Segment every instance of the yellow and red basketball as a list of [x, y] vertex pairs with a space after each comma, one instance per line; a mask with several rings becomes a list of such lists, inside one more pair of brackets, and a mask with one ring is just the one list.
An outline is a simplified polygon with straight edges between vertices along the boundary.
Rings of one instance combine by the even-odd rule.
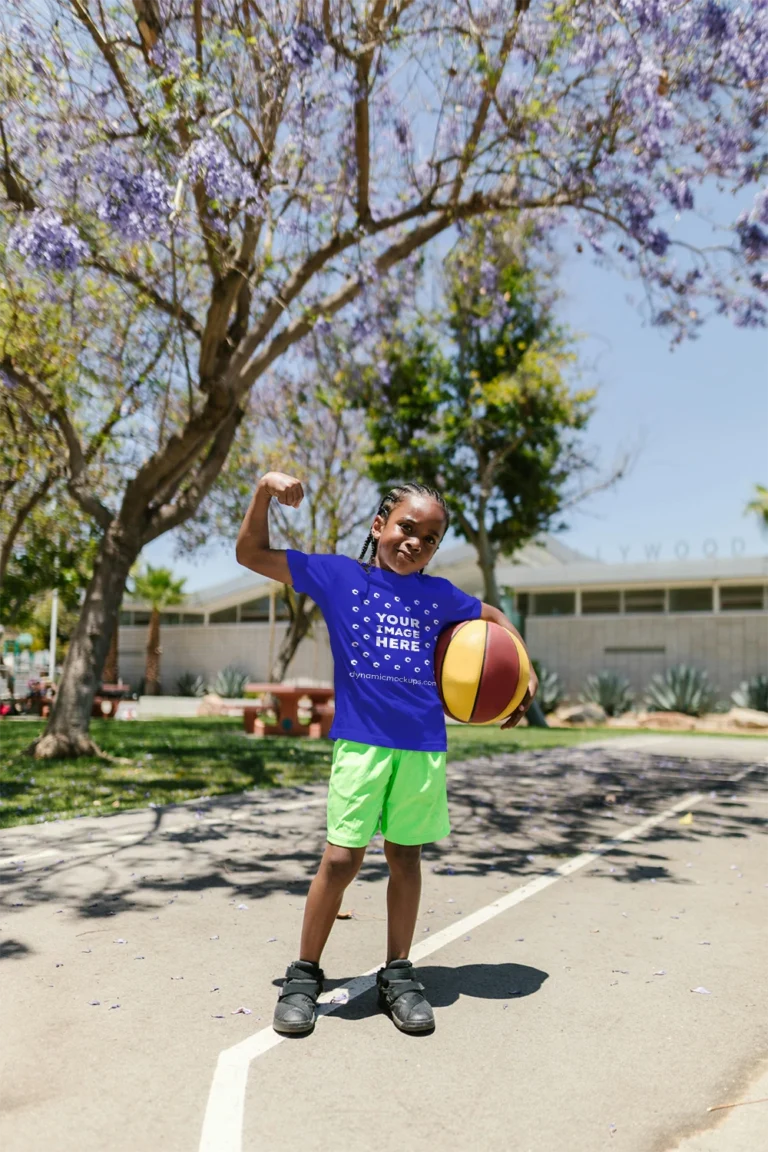
[[440, 634], [435, 651], [435, 677], [445, 712], [453, 718], [464, 723], [486, 725], [503, 721], [519, 706], [528, 687], [530, 676], [530, 662], [525, 648], [513, 633], [495, 622], [476, 619], [449, 626]]

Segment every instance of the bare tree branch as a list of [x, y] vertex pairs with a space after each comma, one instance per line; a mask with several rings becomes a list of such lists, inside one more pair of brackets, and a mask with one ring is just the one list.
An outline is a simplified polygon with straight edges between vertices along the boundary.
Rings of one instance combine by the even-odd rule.
[[199, 339], [202, 335], [203, 329], [199, 321], [185, 309], [162, 296], [155, 288], [148, 284], [137, 274], [128, 269], [124, 269], [112, 264], [102, 256], [91, 256], [88, 264], [135, 287], [160, 310], [172, 317], [178, 318], [187, 330]]
[[242, 408], [236, 406], [222, 424], [214, 437], [206, 457], [201, 463], [196, 475], [175, 503], [157, 508], [150, 514], [149, 527], [142, 535], [142, 546], [185, 521], [196, 512], [200, 504], [216, 481], [234, 440], [239, 425], [244, 415]]
[[77, 431], [66, 409], [55, 401], [44, 384], [16, 367], [10, 357], [6, 355], [0, 362], [0, 369], [13, 383], [33, 396], [54, 421], [63, 437], [67, 450], [67, 483], [69, 491], [78, 503], [102, 528], [107, 529], [114, 518], [112, 513], [86, 485], [86, 461]]
[[142, 134], [146, 133], [146, 128], [141, 119], [138, 109], [138, 101], [119, 65], [113, 47], [106, 39], [94, 21], [85, 3], [80, 0], [70, 0], [72, 8], [78, 18], [85, 26], [113, 74], [122, 92], [131, 113]]
[[53, 468], [48, 471], [41, 482], [18, 508], [0, 548], [0, 588], [5, 576], [14, 544], [24, 524], [33, 510], [45, 497], [53, 485], [60, 477], [59, 469]]

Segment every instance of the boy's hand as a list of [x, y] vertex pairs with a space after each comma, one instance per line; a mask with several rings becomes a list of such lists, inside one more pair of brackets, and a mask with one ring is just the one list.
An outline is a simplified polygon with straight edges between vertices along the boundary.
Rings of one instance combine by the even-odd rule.
[[520, 721], [527, 711], [531, 704], [538, 688], [538, 678], [532, 665], [530, 671], [530, 675], [529, 686], [521, 702], [515, 710], [510, 716], [501, 726], [502, 730], [516, 726]]
[[280, 472], [269, 472], [263, 476], [259, 482], [259, 488], [264, 491], [270, 496], [276, 498], [280, 504], [298, 507], [305, 496], [301, 482], [295, 478]]

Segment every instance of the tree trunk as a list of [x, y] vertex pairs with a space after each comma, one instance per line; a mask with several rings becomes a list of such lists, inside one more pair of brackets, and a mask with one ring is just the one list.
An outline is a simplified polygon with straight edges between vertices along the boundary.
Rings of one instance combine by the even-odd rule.
[[104, 667], [102, 678], [104, 683], [111, 684], [119, 684], [119, 617], [115, 622], [109, 648]]
[[90, 738], [89, 729], [93, 700], [99, 684], [112, 630], [115, 626], [130, 569], [140, 551], [139, 534], [130, 532], [116, 519], [104, 535], [77, 626], [71, 639], [59, 687], [45, 732], [27, 750], [38, 759], [85, 755], [101, 755], [100, 749]]
[[292, 593], [288, 593], [287, 601], [291, 615], [289, 626], [283, 638], [276, 658], [270, 671], [270, 681], [276, 683], [282, 681], [293, 658], [302, 641], [311, 630], [313, 624], [320, 614], [317, 606], [304, 594], [300, 594], [291, 600]]
[[158, 695], [160, 691], [160, 657], [161, 653], [160, 642], [160, 615], [159, 610], [155, 605], [151, 613], [146, 651], [145, 680], [144, 691], [146, 695]]

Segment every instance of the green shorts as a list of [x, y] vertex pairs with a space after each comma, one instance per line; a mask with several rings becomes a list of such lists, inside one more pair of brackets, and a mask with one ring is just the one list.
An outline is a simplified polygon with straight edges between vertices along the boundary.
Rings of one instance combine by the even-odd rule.
[[429, 843], [447, 836], [450, 831], [446, 784], [446, 752], [398, 750], [338, 739], [335, 743], [327, 806], [328, 841], [338, 846], [360, 848], [366, 846], [379, 828], [386, 839], [396, 844], [415, 845]]

